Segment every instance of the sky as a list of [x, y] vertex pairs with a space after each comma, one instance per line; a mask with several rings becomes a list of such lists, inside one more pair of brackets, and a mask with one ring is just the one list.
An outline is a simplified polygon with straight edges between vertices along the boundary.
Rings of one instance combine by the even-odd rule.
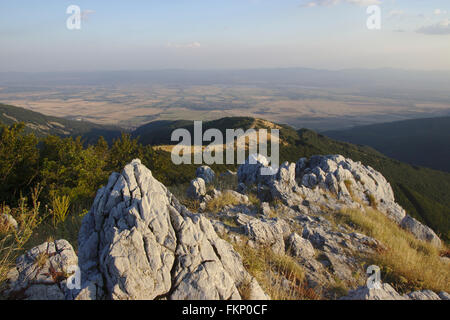
[[[431, 70], [450, 70], [450, 0], [127, 0], [41, 0], [0, 0], [0, 72], [20, 72], [179, 69], [248, 69], [259, 68], [304, 67], [334, 70], [352, 68], [393, 68]], [[65, 23], [70, 16], [66, 11], [70, 5], [77, 5], [81, 10], [81, 30], [69, 30]], [[370, 15], [366, 10], [369, 5], [378, 5], [381, 11], [381, 29], [369, 30], [366, 23]]]

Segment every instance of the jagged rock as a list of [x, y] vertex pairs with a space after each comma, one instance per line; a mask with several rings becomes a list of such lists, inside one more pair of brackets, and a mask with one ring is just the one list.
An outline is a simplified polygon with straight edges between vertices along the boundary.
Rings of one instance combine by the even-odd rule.
[[279, 219], [261, 220], [257, 219], [253, 219], [247, 223], [245, 227], [245, 231], [249, 238], [262, 245], [267, 245], [271, 247], [273, 251], [280, 254], [285, 253], [285, 248], [284, 239], [290, 232], [290, 228], [288, 224], [283, 220]]
[[203, 198], [202, 197], [206, 195], [206, 184], [204, 179], [202, 178], [197, 178], [192, 180], [187, 190], [187, 197], [193, 199], [199, 200]]
[[[239, 183], [243, 183], [249, 185], [261, 183], [266, 183], [272, 179], [273, 179], [273, 175], [278, 171], [276, 169], [269, 167], [269, 161], [263, 156], [259, 154], [255, 155], [250, 155], [248, 159], [245, 162], [245, 163], [239, 166], [237, 174]], [[265, 169], [271, 173], [269, 174], [263, 174], [262, 169]]]
[[296, 233], [292, 233], [287, 240], [287, 244], [290, 252], [294, 257], [313, 258], [315, 254], [315, 251], [313, 247], [309, 241], [301, 237]]
[[6, 214], [0, 214], [0, 224], [3, 224], [7, 226], [8, 228], [17, 230], [18, 228], [18, 224], [16, 220], [9, 214], [4, 213]]
[[40, 300], [64, 300], [70, 296], [70, 291], [67, 286], [67, 279], [75, 270], [78, 265], [78, 260], [72, 246], [65, 240], [58, 240], [53, 242], [45, 243], [31, 249], [17, 259], [16, 264], [16, 268], [9, 273], [8, 288], [5, 295], [13, 299]]
[[206, 182], [204, 183], [208, 184], [212, 183], [215, 179], [215, 172], [208, 166], [202, 166], [197, 168], [196, 173], [197, 178], [201, 178]]
[[415, 219], [407, 215], [402, 221], [400, 225], [404, 229], [412, 233], [418, 239], [431, 242], [434, 246], [441, 247], [441, 241], [432, 229], [424, 225]]
[[326, 156], [314, 156], [307, 160], [303, 158], [298, 161], [296, 165], [296, 180], [302, 185], [309, 188], [313, 188], [317, 185], [321, 188], [334, 194], [340, 198], [350, 200], [350, 194], [369, 205], [375, 206], [394, 220], [399, 223], [404, 217], [406, 213], [395, 201], [394, 194], [390, 185], [381, 174], [369, 166], [364, 166], [359, 162], [355, 162], [340, 155], [330, 155]]
[[406, 297], [402, 296], [396, 292], [394, 288], [393, 288], [387, 283], [380, 284], [380, 288], [376, 288], [370, 289], [366, 286], [359, 287], [355, 290], [349, 292], [347, 296], [340, 298], [340, 300], [410, 300]]
[[450, 300], [450, 294], [449, 294], [446, 292], [443, 291], [439, 293], [439, 296], [441, 300]]
[[[84, 217], [79, 236], [79, 262], [83, 278], [83, 288], [76, 298], [115, 299], [240, 299], [239, 287], [251, 277], [243, 266], [241, 258], [229, 243], [219, 238], [209, 220], [201, 215], [193, 214], [179, 203], [139, 160], [135, 160], [125, 167], [121, 174], [114, 173], [110, 177], [107, 185], [99, 190], [89, 213]], [[260, 299], [267, 298], [256, 283], [251, 296]]]
[[264, 216], [269, 217], [270, 217], [270, 216], [272, 212], [271, 208], [270, 207], [269, 203], [265, 202], [264, 201], [261, 205], [261, 212]]
[[412, 300], [441, 300], [441, 298], [437, 294], [430, 290], [425, 290], [421, 291], [418, 291], [412, 292], [406, 295]]

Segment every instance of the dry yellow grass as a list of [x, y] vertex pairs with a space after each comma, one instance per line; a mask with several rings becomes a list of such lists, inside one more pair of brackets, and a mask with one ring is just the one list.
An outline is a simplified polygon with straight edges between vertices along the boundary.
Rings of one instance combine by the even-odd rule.
[[[444, 291], [450, 291], [450, 269], [448, 265], [439, 258], [440, 250], [429, 243], [417, 239], [410, 233], [402, 229], [395, 223], [373, 208], [366, 208], [365, 212], [353, 209], [346, 209], [339, 212], [337, 216], [340, 221], [348, 224], [354, 227], [360, 231], [382, 242], [388, 249], [380, 251], [371, 257], [369, 257], [371, 263], [378, 265], [382, 268], [383, 276], [384, 281], [392, 283], [399, 290], [403, 292], [421, 289], [429, 289], [437, 292]], [[442, 250], [448, 250], [443, 247]]]
[[240, 201], [232, 194], [228, 192], [223, 192], [222, 194], [216, 197], [207, 203], [206, 206], [207, 211], [212, 212], [220, 212], [225, 206], [230, 205], [236, 205], [240, 204]]
[[0, 208], [0, 214], [11, 214], [17, 221], [19, 226], [17, 230], [9, 228], [4, 228], [0, 234], [0, 289], [7, 277], [8, 272], [14, 264], [17, 257], [23, 250], [33, 232], [38, 226], [42, 222], [42, 218], [39, 217], [39, 212], [40, 204], [38, 199], [41, 189], [37, 187], [32, 190], [31, 197], [32, 206], [28, 208], [26, 198], [20, 198], [19, 207], [10, 209], [8, 206], [2, 205]]
[[[247, 270], [258, 282], [266, 293], [274, 300], [317, 300], [321, 298], [311, 289], [305, 285], [305, 274], [303, 268], [291, 257], [287, 255], [282, 255], [274, 253], [271, 248], [263, 246], [256, 248], [252, 248], [243, 242], [238, 243], [234, 243], [234, 248], [242, 257], [244, 266]], [[286, 280], [288, 285], [286, 287]]]

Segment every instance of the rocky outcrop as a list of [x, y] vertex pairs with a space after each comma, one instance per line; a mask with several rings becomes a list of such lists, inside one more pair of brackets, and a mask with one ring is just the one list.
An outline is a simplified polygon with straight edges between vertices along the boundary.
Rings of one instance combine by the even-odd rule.
[[309, 241], [308, 240], [301, 237], [297, 234], [296, 233], [292, 233], [289, 237], [287, 241], [288, 248], [292, 256], [297, 257], [310, 258], [314, 257], [315, 253], [315, 251], [313, 247]]
[[[245, 163], [239, 166], [237, 174], [238, 176], [238, 182], [248, 185], [256, 185], [259, 183], [265, 183], [269, 182], [277, 171], [269, 166], [269, 161], [263, 156], [259, 154], [255, 155], [250, 155], [248, 159], [245, 162]], [[262, 169], [266, 169], [273, 174], [267, 174], [267, 172], [263, 172]]]
[[409, 299], [414, 300], [441, 300], [441, 298], [437, 294], [430, 290], [425, 290], [421, 291], [418, 291], [412, 292], [406, 295]]
[[341, 300], [409, 300], [409, 298], [402, 296], [396, 292], [394, 288], [387, 283], [383, 283], [377, 288], [369, 288], [366, 286], [360, 287], [357, 289], [352, 291], [346, 296], [341, 298]]
[[402, 221], [400, 225], [404, 229], [412, 233], [418, 239], [431, 242], [434, 246], [441, 247], [441, 240], [432, 229], [424, 225], [415, 219], [407, 215]]
[[238, 169], [239, 182], [246, 184], [256, 184], [258, 196], [262, 201], [280, 199], [289, 207], [312, 213], [321, 213], [324, 207], [334, 210], [339, 210], [344, 207], [363, 208], [363, 205], [375, 208], [407, 230], [413, 233], [418, 239], [428, 241], [437, 246], [441, 244], [439, 237], [428, 227], [408, 216], [403, 208], [395, 202], [394, 194], [391, 186], [382, 174], [370, 167], [339, 155], [314, 156], [309, 159], [305, 158], [299, 159], [296, 164], [287, 162], [282, 164], [278, 170], [273, 175], [265, 176], [261, 175], [263, 168], [268, 169], [268, 161], [261, 155], [253, 155]]
[[192, 180], [187, 190], [187, 197], [193, 199], [197, 200], [201, 200], [206, 194], [206, 184], [204, 179], [199, 177], [197, 178]]
[[17, 259], [16, 267], [10, 271], [7, 286], [8, 288], [4, 294], [10, 299], [41, 300], [64, 300], [70, 296], [70, 291], [67, 285], [67, 280], [71, 274], [75, 272], [78, 265], [78, 259], [71, 245], [65, 240], [58, 240], [53, 242], [45, 243], [31, 249]]
[[239, 288], [245, 283], [252, 282], [250, 297], [256, 299], [267, 299], [257, 283], [244, 268], [240, 257], [229, 243], [218, 237], [210, 221], [202, 215], [193, 214], [179, 203], [139, 160], [134, 160], [131, 164], [127, 165], [121, 174], [112, 173], [107, 185], [98, 192], [91, 210], [84, 218], [79, 237], [79, 260], [82, 273], [83, 289], [75, 294], [78, 299], [92, 298], [97, 299], [241, 299]]
[[198, 168], [197, 167], [196, 174], [197, 178], [201, 178], [206, 182], [204, 183], [208, 184], [212, 183], [215, 179], [216, 176], [214, 171], [208, 166], [202, 166]]
[[283, 254], [285, 253], [285, 246], [284, 239], [290, 232], [290, 228], [288, 224], [283, 220], [279, 219], [262, 220], [256, 219], [251, 219], [245, 226], [245, 231], [249, 238], [259, 244], [264, 245], [270, 246], [272, 250], [278, 253]]

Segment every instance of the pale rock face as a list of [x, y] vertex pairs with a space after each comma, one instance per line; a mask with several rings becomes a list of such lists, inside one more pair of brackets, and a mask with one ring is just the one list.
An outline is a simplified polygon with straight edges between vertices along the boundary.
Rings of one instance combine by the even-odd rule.
[[[241, 299], [238, 288], [250, 276], [242, 265], [241, 257], [236, 253], [230, 244], [218, 237], [211, 223], [205, 217], [191, 213], [179, 203], [139, 160], [134, 160], [131, 164], [127, 165], [121, 174], [112, 174], [106, 187], [99, 190], [91, 210], [84, 218], [79, 237], [79, 262], [83, 278], [83, 289], [77, 295], [76, 299]], [[267, 298], [256, 282], [252, 293], [254, 298], [261, 299]]]
[[442, 291], [444, 292], [440, 292], [439, 295], [439, 296], [441, 300], [450, 300], [450, 294], [447, 294], [449, 293]]
[[434, 231], [429, 227], [422, 224], [415, 219], [407, 215], [402, 221], [400, 225], [404, 229], [412, 233], [418, 239], [431, 242], [434, 246], [441, 247], [441, 241]]
[[198, 178], [202, 178], [205, 182], [207, 184], [208, 184], [212, 183], [215, 179], [216, 176], [214, 171], [208, 166], [202, 166], [196, 169], [196, 175]]
[[199, 177], [197, 178], [192, 180], [187, 190], [187, 197], [193, 199], [199, 200], [206, 195], [206, 184], [204, 179]]
[[376, 288], [370, 289], [366, 286], [360, 287], [357, 289], [350, 292], [348, 296], [340, 298], [343, 300], [409, 300], [409, 298], [402, 296], [396, 292], [394, 288], [387, 283], [383, 283], [380, 288]]
[[64, 300], [70, 296], [70, 291], [67, 286], [67, 276], [73, 272], [78, 265], [78, 259], [71, 245], [65, 240], [58, 240], [53, 242], [45, 243], [31, 249], [17, 259], [16, 264], [16, 268], [12, 270], [9, 275], [7, 295], [16, 299], [35, 300]]
[[411, 300], [441, 300], [441, 298], [437, 294], [430, 290], [424, 290], [422, 291], [418, 291], [412, 292], [407, 295]]
[[[251, 155], [245, 162], [245, 163], [239, 166], [237, 174], [238, 176], [238, 182], [248, 185], [261, 183], [265, 183], [273, 179], [274, 174], [278, 171], [270, 167], [269, 168], [269, 163], [267, 159], [263, 156], [259, 154], [256, 155]], [[270, 175], [263, 175], [261, 169], [266, 168], [273, 173]]]
[[279, 219], [271, 219], [267, 220], [251, 219], [245, 226], [245, 231], [248, 236], [252, 240], [261, 245], [267, 245], [271, 247], [274, 252], [281, 254], [285, 254], [285, 246], [284, 239], [290, 232], [290, 228], [288, 224], [283, 220]]
[[310, 258], [314, 257], [315, 253], [314, 249], [310, 242], [307, 240], [301, 237], [297, 234], [296, 233], [292, 233], [289, 237], [287, 241], [287, 243], [290, 253], [295, 257], [302, 257], [307, 259]]

